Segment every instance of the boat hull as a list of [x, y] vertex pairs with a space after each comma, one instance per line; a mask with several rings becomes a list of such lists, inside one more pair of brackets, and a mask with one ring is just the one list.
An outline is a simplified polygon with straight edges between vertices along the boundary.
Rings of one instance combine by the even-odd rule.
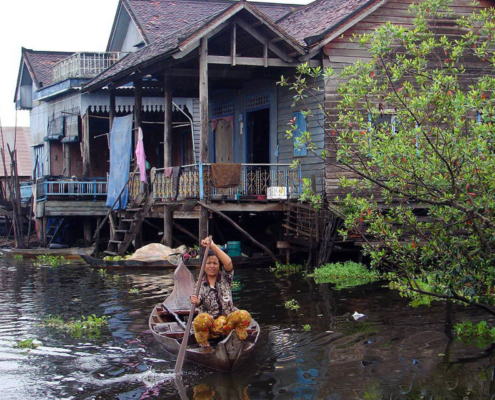
[[42, 255], [53, 256], [62, 256], [68, 259], [78, 259], [82, 258], [82, 255], [86, 256], [90, 256], [94, 251], [94, 247], [90, 247], [88, 248], [69, 248], [51, 249], [47, 248], [25, 249], [16, 248], [6, 249], [0, 249], [0, 251], [3, 255], [7, 257], [22, 256], [26, 258], [35, 258]]

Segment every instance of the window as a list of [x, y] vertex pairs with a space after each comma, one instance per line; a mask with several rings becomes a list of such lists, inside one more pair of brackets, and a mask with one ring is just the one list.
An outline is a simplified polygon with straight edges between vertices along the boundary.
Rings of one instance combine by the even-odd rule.
[[295, 112], [293, 115], [294, 126], [295, 128], [293, 132], [293, 156], [298, 157], [307, 156], [307, 149], [306, 144], [304, 141], [304, 133], [306, 130], [307, 125], [306, 124], [306, 119], [305, 115], [301, 112]]

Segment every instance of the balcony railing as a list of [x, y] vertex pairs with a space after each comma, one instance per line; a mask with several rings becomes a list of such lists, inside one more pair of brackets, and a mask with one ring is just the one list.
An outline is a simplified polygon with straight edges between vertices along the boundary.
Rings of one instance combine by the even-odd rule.
[[152, 180], [153, 186], [153, 192], [155, 200], [165, 200], [193, 198], [198, 199], [211, 198], [218, 196], [229, 200], [252, 199], [256, 196], [266, 196], [269, 187], [284, 187], [291, 198], [298, 198], [301, 192], [301, 167], [295, 170], [291, 168], [291, 164], [241, 164], [241, 182], [238, 186], [227, 188], [215, 188], [211, 179], [211, 164], [193, 164], [181, 167], [178, 184], [174, 173], [165, 174], [165, 169], [157, 169]]
[[126, 55], [128, 53], [108, 52], [106, 53], [76, 53], [69, 57], [60, 61], [54, 65], [52, 70], [53, 76], [53, 82], [58, 82], [73, 78], [92, 78], [104, 71], [114, 64]]
[[38, 180], [37, 185], [37, 191], [36, 195], [38, 201], [48, 200], [55, 198], [69, 198], [85, 200], [91, 199], [92, 200], [102, 199], [107, 196], [108, 183], [106, 178], [81, 178], [77, 179], [63, 178], [47, 178], [45, 177]]

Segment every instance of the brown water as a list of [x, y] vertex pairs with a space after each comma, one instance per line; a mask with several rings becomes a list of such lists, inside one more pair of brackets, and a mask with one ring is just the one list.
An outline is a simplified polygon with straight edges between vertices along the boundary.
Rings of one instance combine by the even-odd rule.
[[[218, 373], [196, 365], [185, 363], [183, 377], [185, 397], [192, 399], [441, 399], [495, 399], [493, 348], [477, 348], [450, 339], [450, 325], [463, 319], [480, 320], [479, 311], [464, 307], [452, 308], [441, 302], [430, 307], [411, 308], [403, 298], [380, 283], [335, 292], [328, 284], [320, 285], [299, 276], [277, 278], [266, 269], [238, 269], [235, 278], [242, 287], [234, 293], [237, 307], [248, 309], [260, 324], [262, 332], [257, 348], [249, 361], [233, 374]], [[80, 264], [52, 268], [36, 266], [29, 262], [0, 260], [0, 399], [179, 399], [173, 372], [175, 361], [156, 344], [148, 331], [147, 320], [153, 306], [165, 298], [172, 290], [172, 271], [111, 272], [104, 274]], [[67, 319], [92, 314], [109, 316], [109, 326], [96, 338], [75, 338], [63, 332], [41, 326], [41, 322], [49, 314], [57, 314]], [[43, 342], [43, 347], [29, 351], [13, 348], [11, 342], [35, 337]], [[283, 303], [294, 298], [303, 306], [298, 312], [287, 311]], [[355, 322], [350, 315], [356, 311], [366, 315]], [[139, 289], [139, 294], [129, 293], [129, 289]], [[303, 325], [310, 325], [311, 331], [305, 331]]]

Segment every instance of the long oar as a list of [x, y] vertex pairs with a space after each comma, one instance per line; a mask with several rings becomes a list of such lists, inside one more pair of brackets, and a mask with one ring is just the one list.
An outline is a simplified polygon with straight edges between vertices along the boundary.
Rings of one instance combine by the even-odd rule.
[[[189, 335], [191, 328], [195, 310], [196, 305], [191, 302], [191, 306], [188, 320], [180, 348], [177, 359], [174, 372], [180, 376], [182, 372], [182, 366], [184, 361]], [[195, 291], [196, 298], [199, 295], [200, 287], [204, 273], [210, 247], [211, 240], [211, 236], [210, 236], [203, 258], [198, 280]]]

